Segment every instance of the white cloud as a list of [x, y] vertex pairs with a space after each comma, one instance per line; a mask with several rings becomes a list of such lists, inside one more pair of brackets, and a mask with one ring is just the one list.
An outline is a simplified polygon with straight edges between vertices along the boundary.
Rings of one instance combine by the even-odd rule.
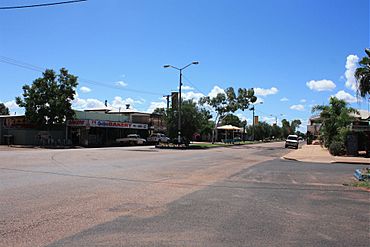
[[77, 97], [73, 100], [72, 107], [75, 109], [79, 110], [92, 109], [101, 108], [105, 108], [105, 106], [104, 102], [100, 101], [101, 100], [91, 98], [87, 99], [82, 99]]
[[165, 108], [167, 107], [166, 102], [162, 101], [160, 102], [151, 102], [150, 106], [149, 107], [146, 112], [151, 113], [157, 108]]
[[346, 70], [344, 75], [346, 80], [345, 85], [348, 88], [354, 91], [357, 89], [355, 76], [354, 76], [358, 61], [359, 61], [359, 57], [355, 55], [349, 55], [346, 60], [346, 64], [345, 66]]
[[[86, 99], [80, 98], [78, 94], [76, 92], [75, 97], [75, 98], [72, 102], [72, 107], [75, 109], [80, 110], [91, 109], [102, 108], [106, 108], [105, 104], [104, 102], [97, 99], [91, 98]], [[126, 109], [126, 104], [130, 104], [130, 109], [136, 110], [135, 107], [136, 104], [142, 104], [145, 102], [142, 100], [135, 100], [129, 97], [130, 98], [123, 99], [123, 98], [119, 96], [115, 96], [112, 102], [108, 104], [108, 108], [109, 108], [115, 111], [119, 110], [119, 108], [124, 109]]]
[[12, 101], [3, 102], [4, 104], [9, 110], [10, 115], [14, 114], [16, 112], [19, 114], [23, 114], [24, 112], [24, 110], [17, 105], [15, 101], [16, 100], [10, 100]]
[[128, 86], [128, 83], [127, 83], [123, 81], [118, 81], [114, 83], [116, 84], [115, 85], [119, 87], [124, 87]]
[[270, 89], [256, 88], [254, 88], [255, 95], [258, 96], [263, 96], [272, 95], [278, 93], [278, 89], [275, 87], [271, 87]]
[[190, 99], [196, 102], [198, 102], [200, 98], [205, 96], [205, 95], [201, 93], [198, 93], [191, 91], [190, 92], [182, 93], [182, 98], [185, 100], [190, 100]]
[[307, 87], [308, 87], [312, 90], [317, 91], [329, 91], [333, 90], [336, 86], [334, 82], [333, 81], [324, 79], [325, 80], [317, 80], [319, 81], [312, 80], [306, 83]]
[[91, 89], [85, 86], [81, 86], [83, 87], [80, 87], [80, 91], [83, 93], [87, 93], [91, 92]]
[[290, 100], [286, 97], [284, 97], [280, 99], [280, 101], [285, 102], [285, 101], [289, 101]]
[[15, 109], [20, 107], [16, 104], [15, 100], [10, 100], [12, 101], [8, 101], [4, 103], [5, 106], [10, 109]]
[[346, 101], [348, 103], [354, 103], [358, 101], [358, 99], [354, 96], [348, 93], [343, 90], [342, 90], [333, 95], [334, 96], [339, 99]]
[[215, 97], [220, 93], [225, 93], [224, 89], [223, 89], [216, 85], [217, 86], [214, 86], [210, 93], [207, 95], [212, 98]]
[[305, 99], [301, 99], [300, 102], [302, 103], [306, 103], [308, 101]]
[[274, 117], [269, 117], [263, 116], [262, 119], [262, 121], [266, 122], [270, 124], [274, 124], [276, 122], [276, 118]]
[[183, 91], [188, 90], [194, 90], [194, 88], [190, 86], [186, 85], [184, 85], [183, 87], [182, 85], [182, 90], [185, 90]]
[[135, 104], [140, 104], [144, 103], [140, 100], [135, 100], [129, 97], [130, 98], [123, 99], [123, 98], [119, 96], [115, 96], [113, 101], [112, 102], [112, 107], [115, 109], [120, 109], [118, 108], [125, 109], [126, 109], [126, 105], [128, 104], [130, 105], [130, 109], [135, 110]]
[[294, 105], [290, 106], [290, 109], [300, 111], [304, 111], [305, 110], [304, 105], [300, 104], [296, 105]]
[[248, 124], [248, 118], [244, 115], [241, 113], [236, 113], [235, 116], [236, 114], [237, 118], [238, 116], [241, 121], [245, 121], [246, 120]]

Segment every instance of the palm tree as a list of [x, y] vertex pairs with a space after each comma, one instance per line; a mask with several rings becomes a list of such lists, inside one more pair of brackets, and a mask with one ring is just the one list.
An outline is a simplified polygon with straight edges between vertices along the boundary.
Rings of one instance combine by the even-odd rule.
[[360, 96], [365, 98], [367, 96], [365, 95], [370, 95], [370, 49], [366, 47], [365, 51], [367, 55], [368, 56], [363, 57], [361, 61], [359, 62], [360, 66], [360, 67], [356, 69], [355, 73], [355, 77], [357, 81], [357, 91]]
[[349, 113], [358, 113], [356, 109], [349, 107], [347, 103], [343, 100], [338, 99], [335, 97], [330, 97], [330, 105], [317, 105], [312, 108], [312, 112], [320, 112], [320, 117], [322, 120], [322, 125], [320, 129], [320, 139], [324, 142], [324, 146], [329, 147], [333, 141], [341, 141], [344, 145], [345, 132], [347, 128], [354, 118]]

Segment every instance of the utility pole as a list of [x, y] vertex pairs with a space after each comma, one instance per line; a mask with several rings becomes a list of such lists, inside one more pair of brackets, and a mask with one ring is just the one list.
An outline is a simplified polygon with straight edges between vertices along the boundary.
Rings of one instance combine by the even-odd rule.
[[178, 144], [182, 143], [181, 142], [181, 96], [182, 80], [182, 72], [183, 68], [178, 71], [180, 71], [179, 88], [179, 96], [178, 103], [179, 101], [178, 110]]

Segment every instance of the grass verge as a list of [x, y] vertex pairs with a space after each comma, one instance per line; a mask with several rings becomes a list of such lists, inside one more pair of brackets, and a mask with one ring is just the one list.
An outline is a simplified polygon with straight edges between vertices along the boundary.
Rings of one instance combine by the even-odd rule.
[[356, 187], [360, 187], [370, 189], [370, 181], [355, 181], [357, 182], [353, 182], [351, 185], [351, 186]]
[[258, 143], [259, 142], [245, 141], [244, 142], [240, 142], [232, 144], [230, 143], [213, 143], [215, 144], [209, 143], [202, 143], [190, 144], [190, 148], [206, 148], [223, 147], [227, 147], [237, 145], [242, 145]]

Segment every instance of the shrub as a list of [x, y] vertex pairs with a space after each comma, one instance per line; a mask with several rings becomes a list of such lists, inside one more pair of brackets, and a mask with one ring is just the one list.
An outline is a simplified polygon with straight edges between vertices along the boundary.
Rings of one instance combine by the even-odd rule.
[[334, 141], [330, 144], [329, 149], [330, 154], [334, 155], [335, 156], [344, 155], [345, 153], [345, 148], [344, 144], [340, 141]]

